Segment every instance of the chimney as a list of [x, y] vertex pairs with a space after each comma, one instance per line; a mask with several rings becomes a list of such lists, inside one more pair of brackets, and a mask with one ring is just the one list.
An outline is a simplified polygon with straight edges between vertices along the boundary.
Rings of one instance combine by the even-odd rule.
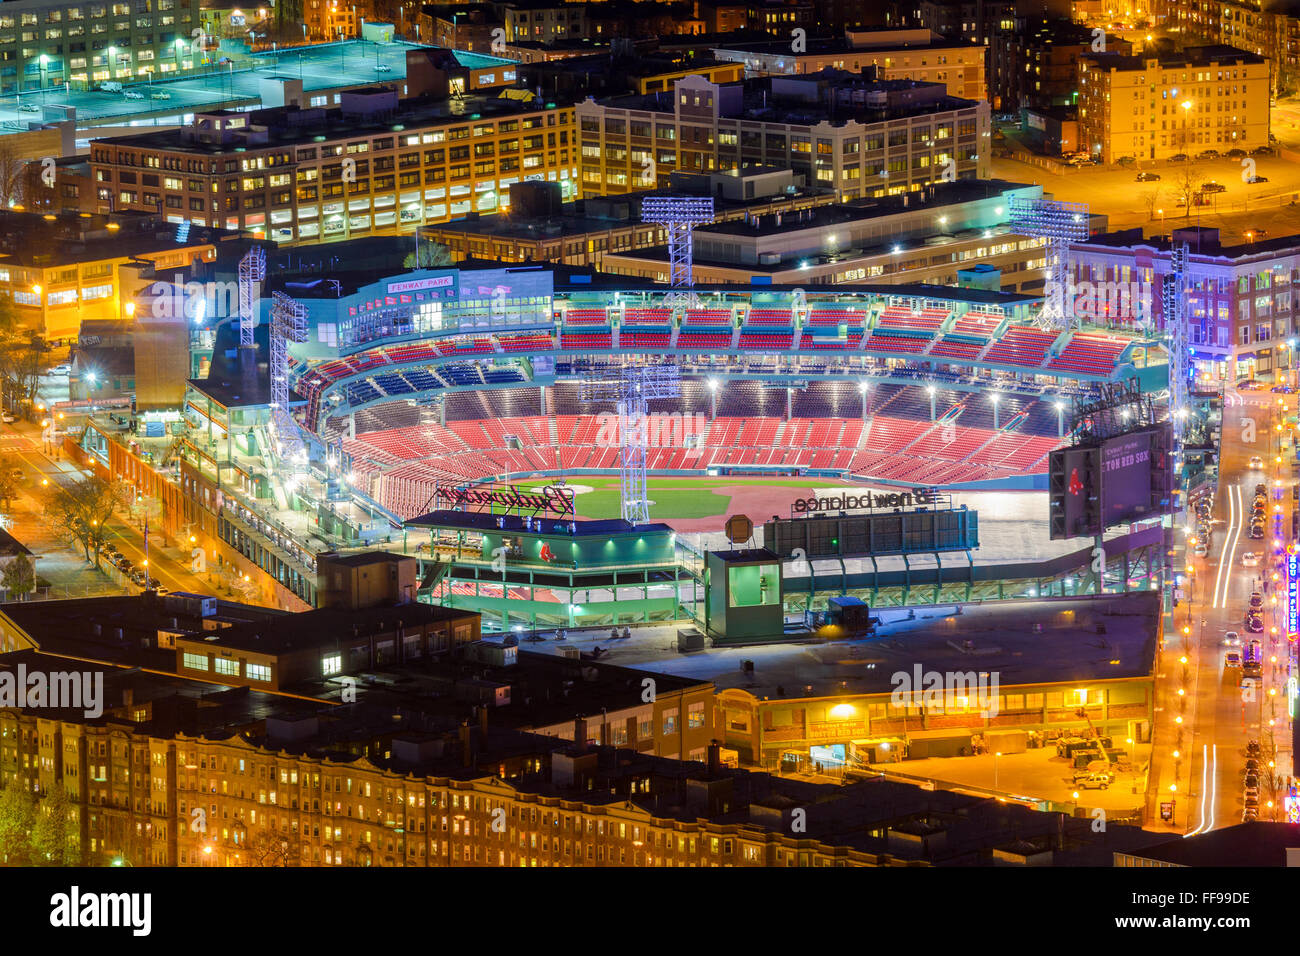
[[710, 742], [707, 751], [707, 766], [710, 777], [718, 776], [721, 772], [720, 742], [715, 739]]
[[575, 746], [578, 752], [585, 752], [587, 745], [588, 734], [587, 731], [587, 721], [580, 716], [575, 718], [574, 733], [574, 740]]
[[463, 766], [469, 768], [472, 764], [472, 754], [471, 731], [470, 724], [466, 721], [462, 721], [459, 732], [463, 757]]

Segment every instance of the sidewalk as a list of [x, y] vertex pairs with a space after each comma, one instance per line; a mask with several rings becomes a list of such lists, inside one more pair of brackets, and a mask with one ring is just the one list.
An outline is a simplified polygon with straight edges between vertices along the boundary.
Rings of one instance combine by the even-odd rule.
[[32, 551], [37, 578], [49, 582], [49, 592], [29, 595], [28, 599], [51, 599], [126, 594], [134, 590], [115, 585], [104, 572], [97, 570], [78, 548], [68, 546], [51, 528], [43, 516], [43, 511], [31, 494], [26, 492], [12, 501], [9, 513], [13, 522], [9, 532], [19, 541]]

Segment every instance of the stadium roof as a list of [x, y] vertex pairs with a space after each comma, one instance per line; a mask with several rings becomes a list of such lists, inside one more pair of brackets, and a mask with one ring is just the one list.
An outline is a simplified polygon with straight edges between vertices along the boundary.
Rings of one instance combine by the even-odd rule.
[[558, 516], [551, 514], [534, 519], [534, 527], [526, 528], [522, 516], [450, 510], [436, 510], [407, 521], [406, 527], [439, 527], [486, 531], [506, 530], [515, 533], [530, 533], [542, 535], [556, 533], [571, 536], [568, 529], [571, 522], [575, 527], [574, 538], [608, 536], [615, 534], [671, 534], [672, 530], [668, 525], [657, 523], [634, 525], [622, 519], [584, 520]]

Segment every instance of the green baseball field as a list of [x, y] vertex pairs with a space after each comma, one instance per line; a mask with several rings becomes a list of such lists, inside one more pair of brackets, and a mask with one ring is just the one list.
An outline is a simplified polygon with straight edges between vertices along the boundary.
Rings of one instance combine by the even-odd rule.
[[[827, 479], [765, 478], [722, 477], [712, 478], [649, 478], [647, 484], [651, 519], [673, 523], [695, 519], [723, 518], [734, 513], [733, 498], [745, 498], [744, 506], [750, 509], [770, 498], [772, 508], [763, 518], [788, 506], [788, 501], [810, 487], [822, 487], [839, 483]], [[615, 519], [621, 515], [618, 477], [577, 476], [568, 483], [575, 492], [575, 508], [579, 519]], [[535, 488], [554, 483], [546, 479], [530, 479], [518, 482], [521, 486]]]

